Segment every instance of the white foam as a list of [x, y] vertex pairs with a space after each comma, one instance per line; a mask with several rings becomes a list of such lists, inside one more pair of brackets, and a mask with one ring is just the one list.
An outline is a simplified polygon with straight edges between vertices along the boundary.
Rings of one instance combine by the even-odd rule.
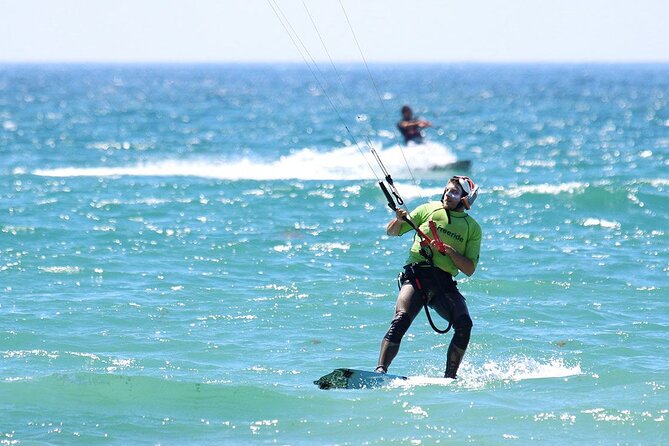
[[490, 361], [486, 362], [483, 366], [484, 375], [494, 379], [517, 381], [530, 379], [551, 378], [561, 378], [583, 374], [579, 364], [571, 366], [566, 364], [562, 358], [553, 358], [546, 361], [539, 360], [523, 356], [518, 356], [502, 362]]
[[589, 183], [573, 182], [568, 183], [554, 184], [525, 185], [521, 186], [511, 187], [507, 189], [501, 189], [503, 194], [516, 198], [526, 194], [557, 195], [564, 193], [572, 194], [583, 193], [585, 189], [589, 187]]
[[652, 187], [658, 188], [664, 186], [669, 186], [669, 179], [667, 178], [659, 178], [657, 179], [648, 180]]
[[588, 218], [583, 222], [583, 226], [587, 227], [592, 226], [600, 226], [604, 228], [611, 229], [619, 229], [622, 225], [618, 222], [595, 218]]
[[448, 378], [442, 378], [422, 376], [412, 376], [405, 380], [395, 380], [391, 382], [391, 387], [404, 387], [427, 386], [446, 386], [451, 384], [455, 382], [455, 380]]
[[8, 120], [3, 122], [3, 129], [7, 131], [16, 131], [18, 127], [16, 123], [12, 121]]
[[59, 274], [57, 273], [68, 274], [74, 274], [80, 272], [81, 268], [77, 266], [55, 266], [43, 267], [41, 266], [37, 268], [42, 272], [54, 273]]
[[466, 366], [462, 375], [462, 386], [475, 389], [482, 388], [491, 383], [499, 382], [520, 381], [534, 379], [565, 378], [582, 374], [580, 364], [570, 365], [566, 364], [562, 358], [552, 358], [545, 360], [540, 360], [524, 356], [515, 356], [508, 359], [499, 361], [491, 359], [479, 367]]
[[350, 248], [350, 244], [333, 242], [329, 243], [317, 243], [313, 244], [310, 248], [311, 251], [320, 251], [331, 252], [335, 250], [340, 250], [346, 253]]
[[[367, 163], [372, 165], [377, 175], [383, 176], [367, 147], [347, 146], [324, 151], [305, 148], [273, 160], [255, 160], [247, 157], [239, 159], [192, 159], [188, 160], [174, 159], [140, 163], [135, 165], [112, 167], [67, 167], [51, 169], [39, 169], [32, 171], [34, 175], [56, 177], [76, 177], [81, 176], [104, 177], [133, 176], [188, 176], [208, 178], [238, 180], [244, 179], [257, 180], [295, 179], [308, 180], [335, 180], [374, 179], [375, 177]], [[409, 178], [407, 164], [414, 170], [428, 169], [456, 161], [455, 155], [445, 146], [438, 143], [427, 143], [402, 148], [397, 144], [386, 149], [379, 144], [373, 144], [388, 171], [396, 178]]]
[[396, 380], [391, 383], [392, 387], [443, 386], [452, 385], [472, 389], [482, 388], [491, 383], [534, 379], [565, 378], [583, 374], [580, 365], [567, 365], [562, 358], [553, 358], [546, 360], [539, 360], [523, 356], [515, 356], [509, 359], [500, 361], [492, 360], [485, 362], [482, 366], [469, 363], [466, 360], [458, 373], [458, 379], [454, 380], [447, 378], [443, 378], [423, 376], [413, 376], [405, 380]]
[[539, 159], [531, 160], [527, 159], [520, 161], [519, 165], [525, 167], [533, 167], [554, 168], [556, 165], [556, 161], [551, 159], [545, 160]]
[[440, 196], [443, 192], [443, 188], [437, 187], [421, 187], [411, 183], [396, 182], [396, 186], [402, 197], [406, 199], [425, 198], [423, 199], [434, 198]]

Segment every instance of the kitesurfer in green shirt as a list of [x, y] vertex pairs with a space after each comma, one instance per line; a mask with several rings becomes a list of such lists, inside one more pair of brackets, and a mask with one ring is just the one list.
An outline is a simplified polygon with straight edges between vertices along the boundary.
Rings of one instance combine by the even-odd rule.
[[409, 214], [399, 207], [394, 218], [387, 224], [387, 235], [399, 236], [413, 229], [405, 220], [407, 216], [423, 233], [430, 233], [430, 221], [434, 222], [439, 238], [443, 243], [443, 254], [432, 246], [421, 246], [421, 239], [416, 234], [403, 272], [400, 276], [400, 289], [395, 308], [395, 315], [382, 342], [376, 372], [385, 373], [398, 352], [402, 338], [425, 303], [451, 324], [454, 331], [447, 353], [445, 377], [454, 379], [470, 339], [472, 323], [465, 300], [453, 279], [460, 271], [470, 276], [475, 272], [478, 261], [482, 232], [478, 223], [464, 211], [470, 208], [477, 196], [478, 188], [469, 177], [455, 176], [449, 180], [440, 201], [431, 202], [421, 205]]

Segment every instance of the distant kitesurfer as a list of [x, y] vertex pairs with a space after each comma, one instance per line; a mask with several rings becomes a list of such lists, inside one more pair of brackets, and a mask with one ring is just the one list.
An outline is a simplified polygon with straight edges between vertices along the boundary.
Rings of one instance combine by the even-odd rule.
[[404, 270], [399, 277], [400, 289], [397, 299], [394, 318], [382, 342], [376, 372], [385, 373], [398, 352], [402, 338], [422, 308], [425, 302], [443, 318], [452, 323], [454, 333], [448, 349], [444, 377], [455, 378], [470, 338], [472, 323], [465, 300], [452, 277], [461, 271], [469, 277], [474, 273], [478, 262], [482, 232], [478, 223], [466, 212], [477, 198], [478, 188], [469, 177], [455, 176], [448, 181], [440, 201], [429, 202], [418, 207], [408, 215], [405, 209], [398, 208], [396, 215], [387, 225], [387, 235], [399, 236], [411, 230], [410, 225], [404, 220], [407, 216], [425, 234], [430, 233], [430, 221], [434, 222], [440, 240], [446, 245], [442, 247], [444, 254], [435, 249], [435, 245], [422, 247], [417, 234], [414, 239]]
[[421, 131], [423, 129], [432, 126], [429, 121], [419, 119], [413, 116], [413, 111], [407, 104], [401, 108], [402, 119], [398, 122], [397, 126], [404, 138], [406, 144], [412, 141], [419, 144], [423, 142], [423, 135]]

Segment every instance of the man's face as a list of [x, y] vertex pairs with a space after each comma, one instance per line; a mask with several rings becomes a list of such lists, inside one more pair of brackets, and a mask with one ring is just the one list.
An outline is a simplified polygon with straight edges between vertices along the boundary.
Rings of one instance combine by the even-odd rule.
[[449, 182], [446, 188], [446, 193], [444, 199], [444, 203], [445, 207], [452, 210], [458, 207], [461, 201], [462, 197], [462, 190], [460, 186], [452, 182]]

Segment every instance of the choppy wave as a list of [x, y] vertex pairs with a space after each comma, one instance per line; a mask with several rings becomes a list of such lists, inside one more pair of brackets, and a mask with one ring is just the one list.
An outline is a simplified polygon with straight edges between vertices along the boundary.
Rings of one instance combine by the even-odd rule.
[[[380, 171], [367, 147], [348, 146], [325, 151], [305, 148], [275, 160], [255, 160], [250, 158], [209, 160], [203, 159], [180, 160], [174, 159], [146, 162], [128, 166], [66, 167], [47, 169], [36, 169], [32, 173], [39, 176], [64, 177], [91, 176], [95, 177], [134, 176], [183, 176], [235, 180], [273, 180], [290, 179], [313, 180], [336, 180], [375, 179], [375, 174], [382, 178]], [[375, 147], [387, 169], [396, 177], [409, 177], [407, 163], [412, 170], [427, 170], [457, 161], [457, 157], [449, 148], [439, 143], [427, 143], [403, 148], [397, 145], [384, 149], [380, 144]]]
[[121, 405], [141, 413], [151, 408], [161, 407], [166, 411], [175, 409], [184, 410], [195, 408], [206, 409], [215, 409], [231, 415], [235, 414], [247, 417], [256, 412], [257, 408], [271, 403], [280, 407], [284, 404], [277, 404], [283, 398], [285, 404], [289, 404], [290, 396], [277, 390], [248, 385], [244, 386], [216, 383], [187, 382], [155, 377], [82, 372], [71, 374], [54, 374], [41, 377], [6, 380], [0, 383], [0, 388], [7, 401], [12, 401], [18, 405], [29, 406], [38, 405], [44, 407], [65, 409], [86, 406], [93, 402], [100, 410]]

